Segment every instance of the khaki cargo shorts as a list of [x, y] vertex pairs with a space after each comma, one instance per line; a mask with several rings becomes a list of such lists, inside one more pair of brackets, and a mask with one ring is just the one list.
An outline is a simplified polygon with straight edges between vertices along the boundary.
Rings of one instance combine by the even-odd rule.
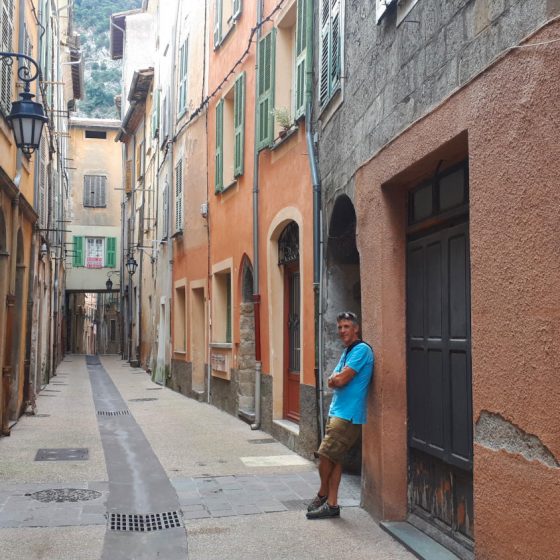
[[335, 463], [342, 463], [343, 457], [357, 441], [361, 433], [361, 425], [353, 423], [347, 420], [336, 417], [330, 417], [327, 423], [325, 436], [318, 450], [318, 454], [324, 456]]

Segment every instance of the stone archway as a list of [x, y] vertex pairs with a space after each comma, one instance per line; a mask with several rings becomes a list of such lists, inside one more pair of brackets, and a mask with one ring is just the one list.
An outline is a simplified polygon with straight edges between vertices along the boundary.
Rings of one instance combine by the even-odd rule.
[[247, 420], [254, 420], [255, 400], [255, 329], [253, 295], [253, 268], [249, 259], [245, 254], [240, 269], [240, 341], [238, 357], [238, 373], [239, 377], [238, 390], [238, 414]]
[[[353, 203], [347, 195], [341, 195], [336, 199], [329, 223], [325, 274], [324, 317], [323, 333], [324, 341], [324, 373], [326, 377], [332, 372], [340, 357], [341, 348], [337, 333], [336, 315], [342, 311], [352, 311], [361, 317], [360, 257], [356, 246], [356, 215]], [[345, 466], [349, 470], [359, 472], [361, 467], [361, 442], [350, 452]]]

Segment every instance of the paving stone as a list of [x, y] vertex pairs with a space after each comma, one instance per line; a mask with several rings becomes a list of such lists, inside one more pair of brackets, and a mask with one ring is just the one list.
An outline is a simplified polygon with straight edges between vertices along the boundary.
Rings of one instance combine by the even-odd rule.
[[280, 503], [257, 503], [256, 505], [260, 508], [266, 513], [279, 512], [283, 511], [287, 511], [287, 507]]
[[244, 515], [259, 514], [264, 513], [262, 509], [255, 505], [234, 505], [234, 509], [237, 514], [240, 515]]
[[183, 518], [184, 520], [195, 519], [201, 519], [213, 517], [205, 510], [196, 510], [194, 511], [188, 511], [183, 513]]
[[215, 518], [224, 517], [229, 517], [237, 515], [236, 511], [232, 509], [218, 510], [212, 510], [211, 508], [210, 513], [211, 517]]

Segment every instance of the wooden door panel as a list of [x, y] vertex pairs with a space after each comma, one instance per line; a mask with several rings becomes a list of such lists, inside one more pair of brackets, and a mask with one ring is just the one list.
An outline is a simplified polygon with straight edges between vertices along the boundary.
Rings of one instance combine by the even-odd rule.
[[300, 336], [300, 278], [299, 265], [298, 261], [285, 265], [284, 274], [284, 408], [284, 417], [299, 424], [300, 416], [300, 363], [301, 359]]
[[408, 388], [409, 420], [409, 444], [461, 468], [472, 469], [472, 413], [470, 355], [470, 316], [468, 238], [467, 224], [462, 224], [409, 242], [407, 269]]
[[407, 363], [408, 421], [410, 456], [410, 474], [409, 497], [411, 510], [429, 521], [437, 520], [438, 527], [447, 527], [451, 537], [460, 533], [469, 539], [473, 537], [472, 470], [472, 417], [470, 335], [470, 297], [468, 223], [458, 225], [409, 241], [407, 255]]

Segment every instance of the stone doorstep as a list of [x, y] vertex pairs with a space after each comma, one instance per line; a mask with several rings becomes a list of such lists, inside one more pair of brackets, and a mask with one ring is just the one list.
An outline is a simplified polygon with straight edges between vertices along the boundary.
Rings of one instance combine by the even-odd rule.
[[460, 558], [412, 525], [407, 522], [381, 522], [379, 526], [404, 546], [408, 550], [421, 560], [461, 560]]

